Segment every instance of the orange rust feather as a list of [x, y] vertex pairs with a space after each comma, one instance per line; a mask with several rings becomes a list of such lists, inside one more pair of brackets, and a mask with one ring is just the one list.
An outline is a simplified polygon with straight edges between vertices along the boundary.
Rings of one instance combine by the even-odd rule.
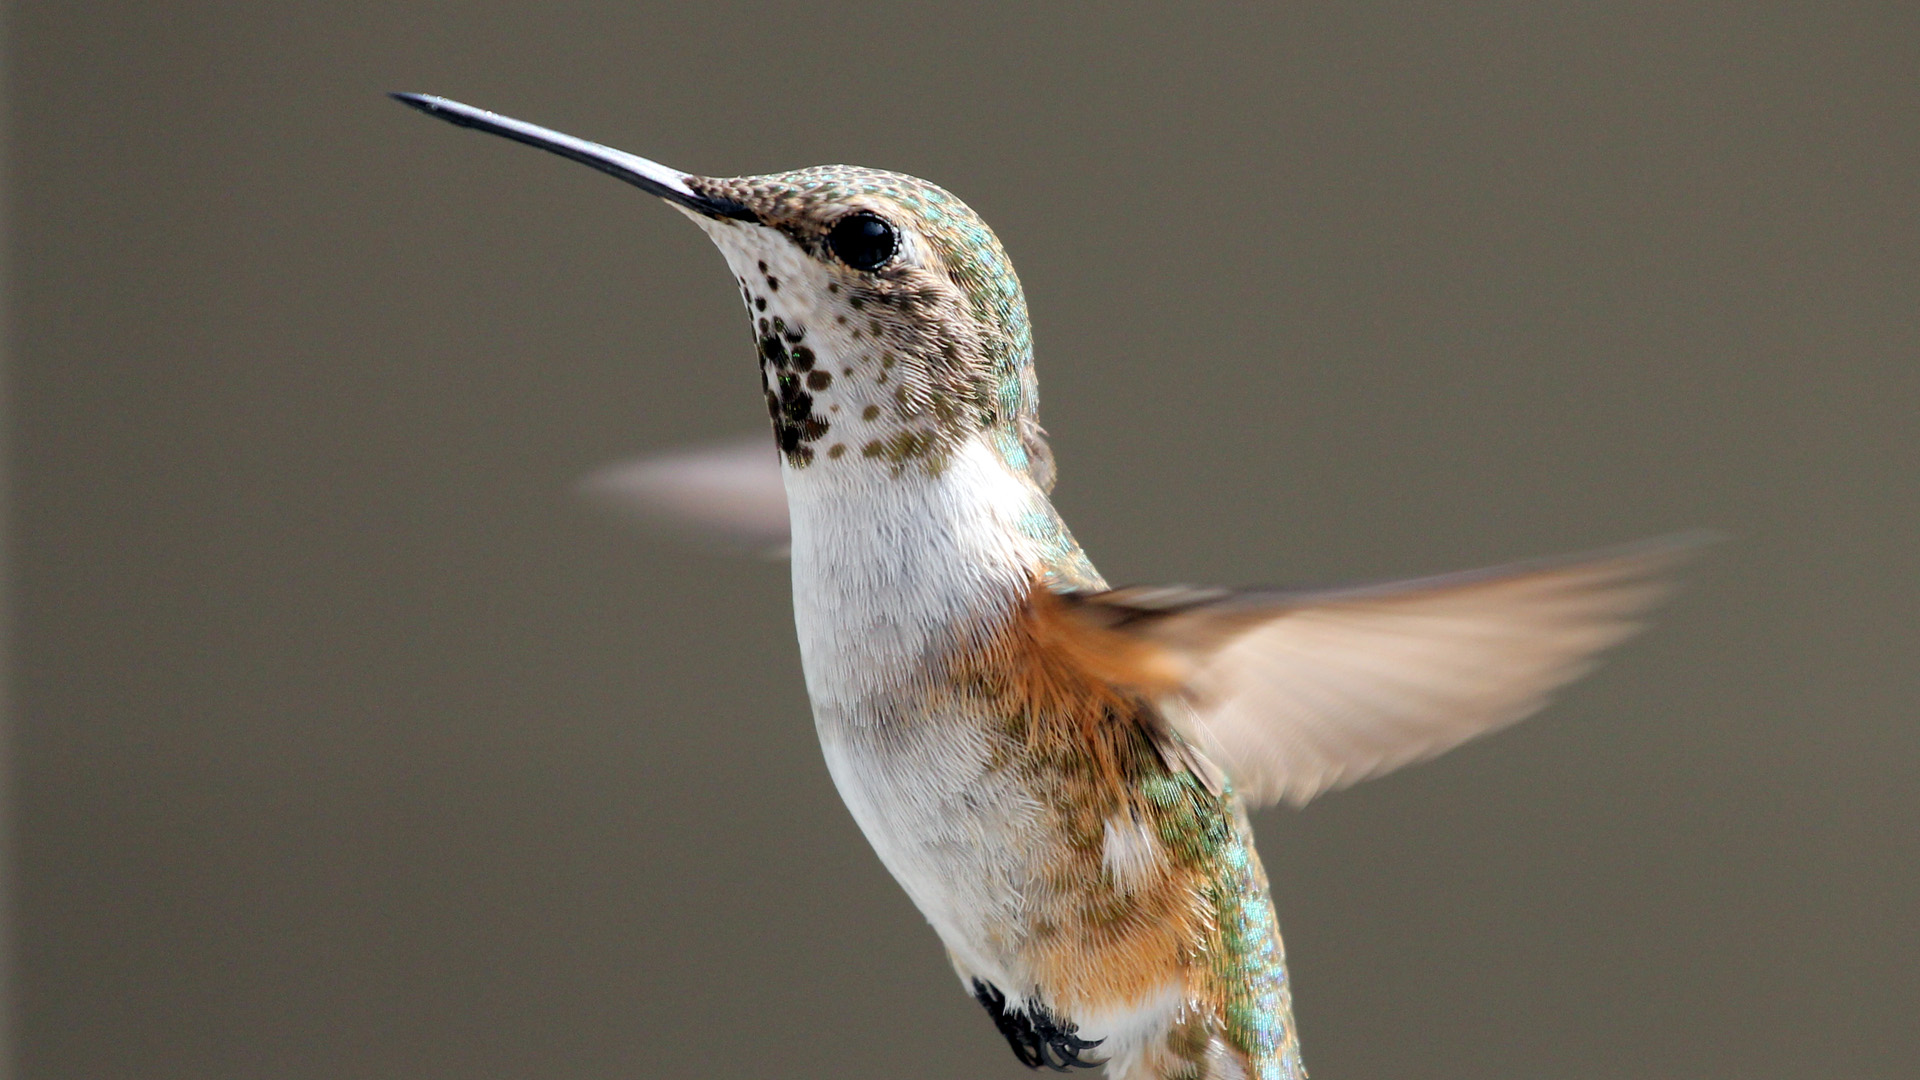
[[1173, 650], [1144, 638], [1102, 627], [1077, 615], [1065, 600], [1037, 581], [1011, 613], [980, 628], [952, 659], [948, 682], [985, 697], [992, 710], [1018, 728], [1028, 756], [1046, 760], [1089, 758], [1095, 768], [1093, 779], [1106, 797], [1092, 800], [1108, 812], [1131, 800], [1132, 780], [1142, 749], [1160, 755], [1167, 736], [1153, 701], [1178, 690], [1186, 673]]
[[1078, 671], [1082, 677], [1153, 698], [1179, 689], [1187, 674], [1187, 667], [1170, 648], [1144, 637], [1098, 625], [1079, 615], [1060, 595], [1036, 584], [1026, 602], [1024, 626], [1037, 655], [1044, 656], [1051, 666]]
[[1176, 736], [1166, 729], [1154, 700], [1178, 691], [1185, 675], [1171, 650], [1130, 634], [1101, 627], [1074, 613], [1070, 604], [1037, 582], [1013, 611], [979, 627], [952, 659], [945, 684], [990, 715], [1004, 718], [1003, 766], [1028, 773], [1034, 793], [1046, 808], [1055, 854], [1032, 883], [1025, 955], [1038, 982], [1057, 1007], [1102, 1008], [1142, 1001], [1172, 985], [1192, 985], [1208, 921], [1194, 870], [1167, 856], [1142, 880], [1118, 881], [1104, 860], [1109, 820], [1143, 823], [1152, 836], [1157, 812], [1139, 793], [1144, 775], [1186, 768]]

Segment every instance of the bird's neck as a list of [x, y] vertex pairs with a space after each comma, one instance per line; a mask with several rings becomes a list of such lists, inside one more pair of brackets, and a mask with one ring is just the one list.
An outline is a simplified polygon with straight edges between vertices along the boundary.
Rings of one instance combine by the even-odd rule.
[[896, 693], [930, 670], [961, 638], [1010, 615], [1037, 581], [1056, 587], [1092, 587], [1100, 582], [1040, 490], [980, 436], [963, 441], [937, 468], [899, 467], [877, 460], [823, 462], [785, 472], [792, 524], [792, 564], [796, 621], [809, 688], [817, 707], [849, 707]]

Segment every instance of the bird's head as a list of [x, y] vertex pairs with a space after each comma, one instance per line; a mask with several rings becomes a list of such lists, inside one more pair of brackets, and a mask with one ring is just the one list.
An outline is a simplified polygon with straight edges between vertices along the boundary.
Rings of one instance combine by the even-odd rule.
[[1052, 481], [1051, 461], [1038, 421], [1031, 335], [1022, 288], [999, 241], [972, 210], [936, 185], [902, 174], [845, 166], [824, 166], [760, 176], [713, 178], [680, 172], [644, 158], [440, 98], [398, 93], [394, 97], [430, 115], [558, 153], [637, 186], [687, 214], [712, 238], [728, 262], [752, 323], [766, 400], [781, 454], [790, 468], [832, 467], [837, 462], [877, 464], [895, 471], [940, 469], [955, 449], [971, 438], [983, 438], [1013, 467], [1045, 490]]

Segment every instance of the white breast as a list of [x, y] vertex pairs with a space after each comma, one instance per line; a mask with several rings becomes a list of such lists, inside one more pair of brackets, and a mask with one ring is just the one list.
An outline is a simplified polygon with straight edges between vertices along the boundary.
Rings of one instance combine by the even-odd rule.
[[883, 861], [935, 927], [962, 970], [1016, 993], [1031, 981], [1013, 968], [1010, 934], [1018, 931], [1025, 868], [1042, 864], [1038, 806], [1013, 775], [989, 768], [996, 724], [928, 691], [927, 678], [962, 628], [1012, 608], [1030, 586], [1040, 553], [1020, 525], [1044, 497], [1025, 475], [1015, 474], [983, 439], [972, 439], [932, 468], [925, 458], [896, 463], [865, 448], [899, 431], [893, 368], [868, 318], [827, 302], [829, 284], [818, 264], [771, 230], [702, 219], [701, 224], [721, 248], [748, 301], [750, 317], [800, 329], [829, 385], [810, 387], [812, 413], [828, 424], [807, 466], [783, 469], [791, 517], [794, 603], [800, 650], [826, 762], [848, 807]]
[[1014, 776], [990, 769], [991, 718], [959, 714], [927, 695], [923, 672], [952, 643], [954, 630], [990, 611], [1006, 611], [1028, 587], [1037, 555], [1016, 526], [1035, 494], [981, 442], [964, 446], [937, 476], [912, 468], [899, 475], [877, 460], [786, 471], [792, 514], [795, 617], [806, 678], [827, 763], [844, 800], [881, 858], [934, 926], [964, 971], [1017, 989], [1024, 980], [1013, 970], [1007, 934], [1019, 921], [1020, 883], [1033, 860], [1039, 807]]

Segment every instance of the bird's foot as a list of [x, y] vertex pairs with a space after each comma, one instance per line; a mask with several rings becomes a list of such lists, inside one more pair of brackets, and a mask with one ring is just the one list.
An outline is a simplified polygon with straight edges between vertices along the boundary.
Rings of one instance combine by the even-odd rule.
[[1042, 1005], [1031, 1004], [1023, 1008], [1009, 1008], [1005, 994], [992, 984], [976, 979], [972, 983], [975, 998], [988, 1012], [1000, 1032], [1008, 1041], [1017, 1059], [1031, 1069], [1046, 1067], [1062, 1073], [1074, 1068], [1095, 1068], [1101, 1063], [1083, 1059], [1080, 1054], [1099, 1045], [1101, 1040], [1088, 1041], [1078, 1038], [1076, 1025], [1058, 1018]]

